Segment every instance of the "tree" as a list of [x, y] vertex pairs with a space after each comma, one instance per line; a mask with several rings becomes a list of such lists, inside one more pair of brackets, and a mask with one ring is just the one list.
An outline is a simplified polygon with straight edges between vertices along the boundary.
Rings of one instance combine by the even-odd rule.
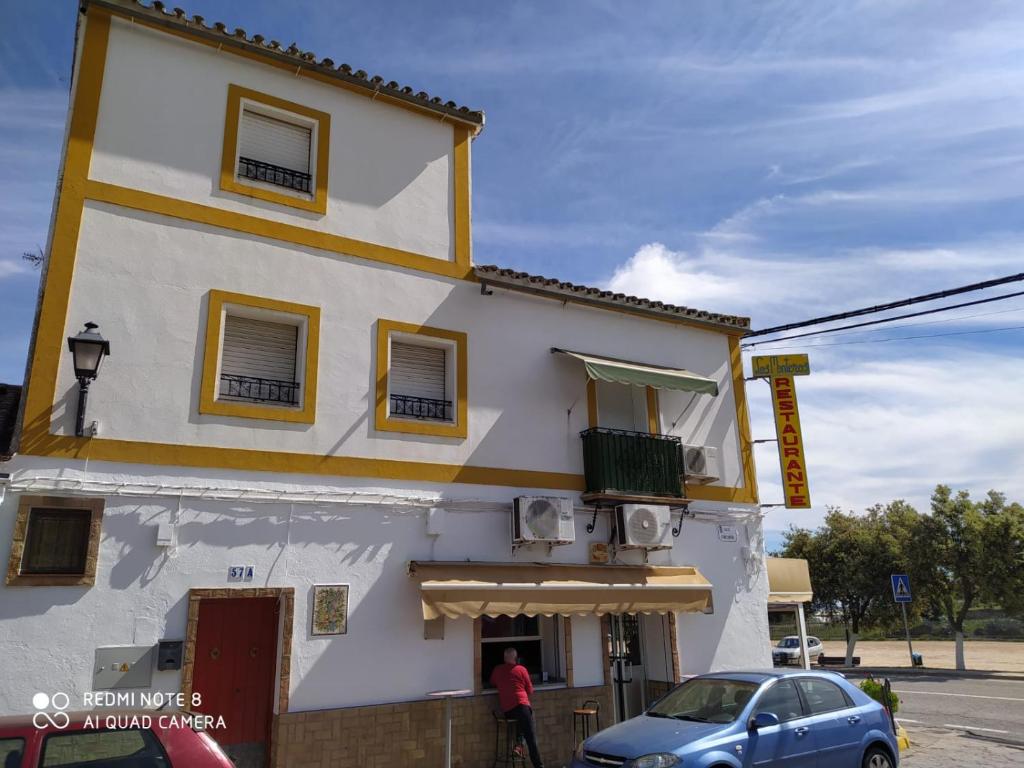
[[906, 567], [905, 546], [913, 535], [919, 516], [913, 508], [899, 500], [885, 506], [872, 507], [863, 516], [843, 512], [837, 508], [830, 508], [823, 525], [814, 531], [792, 528], [785, 536], [783, 556], [807, 559], [814, 593], [813, 606], [815, 610], [840, 615], [848, 630], [846, 664], [851, 664], [861, 627], [894, 621], [895, 614], [891, 599], [889, 575]]
[[930, 515], [921, 518], [918, 537], [911, 547], [912, 571], [927, 599], [939, 609], [950, 625], [956, 640], [956, 665], [958, 670], [966, 669], [964, 653], [964, 623], [971, 608], [982, 601], [998, 602], [1011, 611], [1024, 608], [1021, 592], [1024, 588], [1024, 511], [1018, 504], [1006, 505], [1003, 495], [991, 491], [984, 502], [973, 503], [967, 491], [960, 491], [954, 495], [948, 486], [938, 485], [932, 495]]

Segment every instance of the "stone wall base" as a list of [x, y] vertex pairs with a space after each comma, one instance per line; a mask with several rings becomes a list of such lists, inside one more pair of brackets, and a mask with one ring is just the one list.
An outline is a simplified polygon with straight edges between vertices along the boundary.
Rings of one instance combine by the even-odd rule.
[[[435, 768], [444, 762], [444, 701], [426, 700], [362, 707], [289, 713], [277, 716], [274, 725], [274, 767], [279, 768], [392, 768], [399, 766]], [[537, 691], [532, 698], [540, 748], [546, 764], [556, 768], [567, 762], [575, 746], [572, 739], [573, 719], [572, 711], [586, 700], [598, 700], [602, 726], [611, 725], [613, 716], [610, 686], [601, 686]], [[492, 712], [497, 709], [497, 695], [491, 694], [453, 700], [453, 765], [463, 768], [491, 768], [495, 751], [495, 726]]]

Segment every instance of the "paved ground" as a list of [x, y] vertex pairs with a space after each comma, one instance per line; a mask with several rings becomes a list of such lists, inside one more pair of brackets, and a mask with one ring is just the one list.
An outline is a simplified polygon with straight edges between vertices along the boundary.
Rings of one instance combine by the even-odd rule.
[[[984, 677], [964, 677], [940, 672], [889, 675], [892, 686], [902, 701], [897, 716], [909, 733], [911, 747], [903, 764], [909, 768], [961, 768], [965, 766], [1024, 766], [1024, 680]], [[856, 683], [859, 675], [850, 672], [850, 679]]]
[[[1024, 673], [1024, 642], [1006, 642], [967, 640], [965, 644], [965, 658], [968, 669]], [[906, 641], [858, 641], [854, 654], [861, 657], [863, 666], [884, 667], [910, 666], [909, 653]], [[923, 655], [926, 668], [955, 669], [955, 643], [951, 641], [913, 641], [914, 651]], [[824, 641], [826, 655], [845, 656], [845, 641]]]
[[999, 768], [1024, 766], [1024, 747], [1009, 746], [984, 738], [978, 738], [964, 732], [930, 729], [919, 729], [911, 734], [913, 748], [904, 754], [900, 764], [902, 768], [961, 768], [986, 767]]

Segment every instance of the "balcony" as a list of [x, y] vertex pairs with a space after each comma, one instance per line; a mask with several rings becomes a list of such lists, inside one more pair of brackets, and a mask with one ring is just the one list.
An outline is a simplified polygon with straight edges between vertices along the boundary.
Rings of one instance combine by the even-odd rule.
[[297, 405], [300, 386], [298, 382], [225, 374], [220, 375], [220, 397], [226, 399], [232, 399], [288, 405]]
[[275, 185], [302, 192], [311, 193], [311, 174], [279, 166], [245, 157], [240, 157], [238, 171], [240, 177]]
[[585, 502], [609, 500], [626, 501], [658, 498], [662, 503], [682, 502], [683, 472], [681, 453], [681, 441], [678, 437], [597, 427], [582, 431], [586, 491], [583, 497]]

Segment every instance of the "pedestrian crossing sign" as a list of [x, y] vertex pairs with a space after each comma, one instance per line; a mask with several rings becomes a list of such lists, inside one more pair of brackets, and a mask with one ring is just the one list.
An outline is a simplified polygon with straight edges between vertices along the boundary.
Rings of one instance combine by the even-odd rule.
[[896, 603], [908, 603], [912, 601], [912, 596], [910, 586], [909, 576], [905, 574], [891, 574], [891, 581], [894, 599]]

